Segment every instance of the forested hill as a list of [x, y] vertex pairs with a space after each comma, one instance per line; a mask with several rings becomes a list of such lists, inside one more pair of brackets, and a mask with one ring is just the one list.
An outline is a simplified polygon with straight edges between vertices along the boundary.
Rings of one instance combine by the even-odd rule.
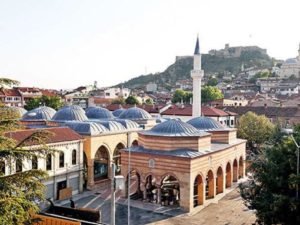
[[[267, 55], [255, 50], [250, 50], [246, 51], [242, 51], [239, 57], [227, 57], [209, 54], [202, 54], [202, 67], [205, 71], [205, 75], [212, 74], [216, 74], [221, 78], [225, 71], [230, 72], [234, 74], [239, 73], [241, 70], [243, 64], [245, 69], [254, 66], [261, 68], [267, 68], [273, 66], [273, 59]], [[183, 57], [177, 57], [175, 63], [169, 66], [165, 71], [155, 74], [141, 75], [125, 82], [115, 86], [122, 86], [130, 88], [138, 88], [143, 86], [150, 82], [154, 82], [160, 86], [168, 89], [174, 86], [177, 80], [185, 79], [190, 78], [190, 71], [192, 70], [193, 62], [193, 56], [187, 56]]]

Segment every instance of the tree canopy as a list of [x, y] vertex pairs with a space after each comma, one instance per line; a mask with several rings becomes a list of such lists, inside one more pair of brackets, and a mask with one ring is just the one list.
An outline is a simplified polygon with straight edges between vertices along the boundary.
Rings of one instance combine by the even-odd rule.
[[259, 145], [265, 142], [271, 138], [274, 132], [275, 126], [273, 123], [271, 123], [269, 119], [263, 115], [259, 116], [252, 112], [247, 112], [247, 113], [241, 116], [238, 122], [237, 129], [238, 127], [238, 137], [243, 138], [248, 140], [248, 142], [251, 146], [255, 144]]
[[210, 78], [207, 83], [208, 86], [216, 86], [218, 83], [218, 79], [213, 77], [214, 78]]
[[[296, 224], [300, 224], [300, 200], [295, 198], [296, 186], [300, 184], [300, 178], [297, 174], [297, 166], [296, 147], [290, 137], [285, 137], [278, 129], [276, 134], [269, 141], [259, 153], [249, 168], [250, 175], [248, 176], [249, 180], [241, 184], [240, 187], [241, 195], [245, 202], [245, 205], [250, 209], [255, 210], [259, 223], [268, 224], [285, 224], [289, 225]], [[299, 127], [297, 127], [295, 135], [298, 144], [300, 139]]]
[[131, 105], [139, 105], [140, 103], [136, 97], [134, 96], [130, 96], [125, 99], [125, 103]]
[[123, 98], [118, 98], [111, 101], [112, 104], [121, 104], [121, 105], [125, 104], [125, 99]]
[[[0, 106], [0, 224], [29, 224], [32, 222], [31, 215], [39, 211], [38, 202], [43, 201], [44, 199], [44, 186], [41, 182], [41, 179], [44, 179], [48, 176], [46, 172], [39, 170], [29, 170], [7, 175], [6, 168], [10, 171], [14, 171], [14, 167], [17, 162], [20, 162], [22, 169], [24, 160], [30, 160], [34, 157], [44, 157], [47, 153], [52, 152], [45, 144], [47, 139], [51, 134], [48, 132], [38, 130], [24, 140], [19, 143], [17, 143], [12, 139], [5, 136], [4, 133], [10, 131], [16, 130], [20, 128], [18, 121], [18, 116], [14, 110], [6, 107]], [[27, 146], [32, 142], [37, 143], [37, 147], [33, 149], [28, 149]], [[0, 79], [0, 83], [1, 83], [3, 79]], [[3, 81], [6, 83], [7, 79]]]
[[30, 99], [26, 102], [26, 106], [24, 107], [28, 110], [31, 110], [40, 106], [47, 106], [52, 108], [56, 110], [57, 110], [63, 106], [63, 103], [61, 102], [61, 98], [57, 96], [47, 96], [43, 95], [43, 96], [35, 98]]

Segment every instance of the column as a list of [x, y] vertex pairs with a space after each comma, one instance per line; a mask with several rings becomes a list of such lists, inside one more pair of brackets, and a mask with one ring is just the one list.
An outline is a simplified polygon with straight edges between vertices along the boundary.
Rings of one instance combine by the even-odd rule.
[[88, 177], [88, 181], [87, 185], [88, 189], [92, 189], [94, 185], [94, 159], [89, 159], [87, 165], [88, 163], [87, 167], [88, 165], [88, 171], [87, 175]]
[[161, 185], [157, 185], [157, 204], [161, 204]]

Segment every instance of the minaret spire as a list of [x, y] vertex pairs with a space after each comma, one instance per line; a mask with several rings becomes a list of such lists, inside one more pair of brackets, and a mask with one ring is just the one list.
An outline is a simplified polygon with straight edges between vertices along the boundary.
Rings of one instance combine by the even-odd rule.
[[197, 117], [201, 116], [201, 80], [204, 74], [204, 72], [201, 68], [201, 58], [200, 49], [199, 38], [197, 34], [196, 44], [194, 54], [194, 61], [193, 69], [191, 72], [191, 76], [193, 80], [193, 104], [192, 109], [193, 107], [192, 113], [192, 117]]

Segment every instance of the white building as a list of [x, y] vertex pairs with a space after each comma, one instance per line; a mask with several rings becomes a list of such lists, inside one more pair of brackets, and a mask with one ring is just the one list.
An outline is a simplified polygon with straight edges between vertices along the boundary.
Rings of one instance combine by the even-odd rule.
[[287, 59], [282, 65], [280, 70], [279, 75], [281, 78], [287, 78], [293, 75], [297, 78], [300, 78], [300, 43], [299, 45], [298, 56], [295, 58]]
[[[33, 169], [40, 169], [48, 172], [49, 178], [43, 182], [46, 187], [46, 198], [51, 198], [54, 200], [68, 198], [83, 191], [83, 138], [74, 131], [66, 127], [56, 127], [54, 128], [45, 128], [44, 130], [51, 132], [54, 135], [48, 138], [46, 145], [51, 149], [56, 149], [54, 153], [49, 153], [45, 158], [41, 157], [41, 158], [34, 157], [30, 160], [26, 160], [22, 162], [0, 162], [5, 166], [1, 168], [5, 175], [8, 175]], [[18, 143], [19, 143], [37, 131], [34, 129], [29, 129], [5, 133], [5, 136], [13, 139]], [[24, 150], [31, 148], [37, 148], [37, 145], [25, 146]]]
[[156, 92], [157, 90], [157, 85], [158, 84], [151, 82], [147, 84], [146, 87], [146, 91], [149, 92]]
[[290, 95], [288, 96], [292, 95], [300, 93], [299, 92], [299, 84], [297, 83], [280, 83], [276, 89], [276, 93], [282, 95]]

